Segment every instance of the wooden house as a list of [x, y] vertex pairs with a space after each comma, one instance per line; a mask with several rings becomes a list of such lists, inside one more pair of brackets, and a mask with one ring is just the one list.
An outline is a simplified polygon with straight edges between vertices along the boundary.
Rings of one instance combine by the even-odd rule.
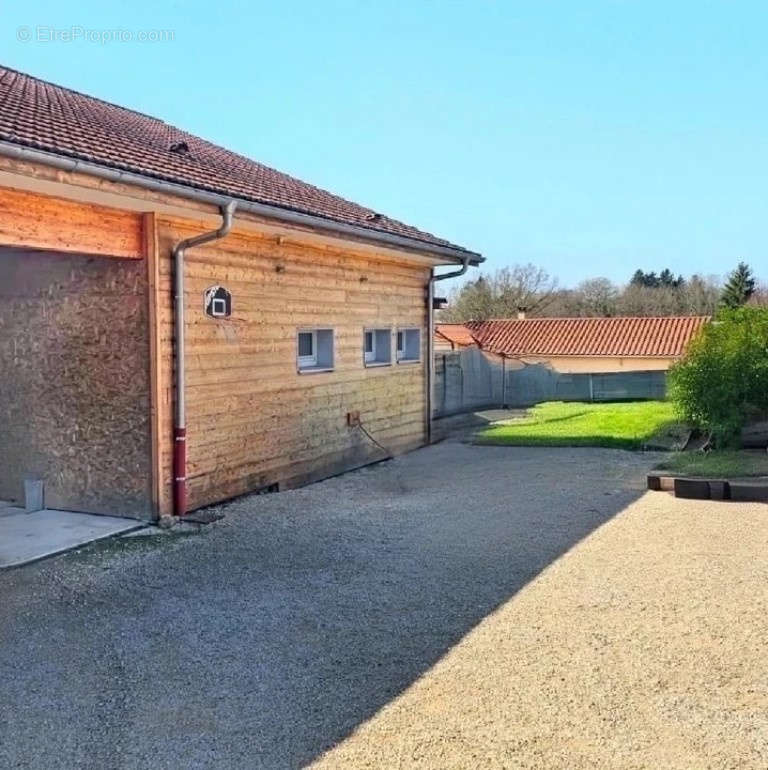
[[189, 511], [242, 493], [291, 487], [417, 447], [429, 440], [431, 419], [432, 301], [438, 266], [453, 266], [447, 274], [460, 273], [483, 259], [475, 253], [299, 181], [145, 115], [6, 69], [0, 69], [0, 499], [21, 500], [25, 480], [43, 481], [47, 507], [148, 518]]

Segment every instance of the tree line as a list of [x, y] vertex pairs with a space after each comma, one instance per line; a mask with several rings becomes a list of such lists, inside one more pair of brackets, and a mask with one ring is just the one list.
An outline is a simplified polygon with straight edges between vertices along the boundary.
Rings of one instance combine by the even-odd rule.
[[686, 278], [666, 268], [659, 272], [637, 269], [625, 285], [618, 285], [606, 278], [601, 277], [584, 280], [574, 289], [559, 288], [557, 279], [542, 268], [529, 264], [502, 268], [452, 289], [448, 299], [448, 306], [438, 313], [438, 321], [457, 322], [495, 318], [516, 318], [520, 312], [527, 317], [575, 317], [715, 315], [720, 307], [735, 308], [747, 304], [768, 305], [768, 287], [759, 287], [750, 266], [741, 261], [723, 282], [715, 277], [695, 274]]

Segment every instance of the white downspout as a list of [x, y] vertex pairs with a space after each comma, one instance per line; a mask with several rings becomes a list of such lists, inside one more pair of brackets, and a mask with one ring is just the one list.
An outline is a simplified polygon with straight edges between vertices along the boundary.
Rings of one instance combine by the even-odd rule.
[[186, 440], [185, 377], [185, 318], [184, 257], [186, 249], [225, 237], [230, 231], [237, 202], [232, 200], [221, 208], [222, 224], [217, 230], [206, 232], [181, 241], [175, 245], [172, 252], [174, 271], [174, 279], [175, 383], [173, 495], [174, 513], [177, 517], [184, 516], [187, 511], [186, 467], [187, 463]]
[[468, 270], [470, 258], [463, 258], [462, 267], [458, 270], [436, 276], [432, 268], [427, 287], [427, 314], [428, 318], [427, 329], [427, 344], [426, 397], [425, 422], [426, 444], [432, 444], [432, 430], [435, 370], [434, 355], [434, 284], [439, 281], [461, 276]]

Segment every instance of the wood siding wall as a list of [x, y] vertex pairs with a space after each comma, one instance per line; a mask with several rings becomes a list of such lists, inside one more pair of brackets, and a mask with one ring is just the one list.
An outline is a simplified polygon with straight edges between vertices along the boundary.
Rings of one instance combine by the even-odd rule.
[[4, 188], [0, 190], [0, 241], [1, 245], [128, 258], [141, 259], [143, 255], [142, 219], [139, 214], [96, 205], [41, 195], [24, 191]]
[[[424, 442], [426, 331], [425, 289], [429, 268], [324, 248], [313, 248], [247, 232], [233, 232], [226, 239], [186, 252], [188, 492], [191, 509], [279, 482], [282, 489], [327, 476], [385, 456], [358, 428], [347, 427], [346, 413], [359, 410], [364, 427], [393, 454], [418, 446]], [[159, 438], [160, 511], [170, 513], [172, 490], [172, 365], [173, 341], [171, 249], [176, 242], [207, 228], [201, 224], [161, 216], [157, 217], [157, 341], [159, 356], [157, 414]], [[420, 363], [366, 368], [363, 364], [363, 331], [365, 327], [421, 327], [422, 358]], [[296, 334], [299, 327], [334, 328], [335, 371], [327, 373], [298, 374], [296, 360]], [[212, 285], [223, 285], [233, 293], [233, 316], [222, 321], [204, 315], [203, 292]]]

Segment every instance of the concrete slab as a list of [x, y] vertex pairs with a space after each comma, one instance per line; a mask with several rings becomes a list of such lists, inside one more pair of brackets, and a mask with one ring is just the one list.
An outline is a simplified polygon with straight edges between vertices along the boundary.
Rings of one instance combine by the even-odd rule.
[[435, 420], [433, 424], [433, 440], [438, 441], [448, 438], [464, 438], [478, 429], [493, 424], [504, 424], [525, 418], [528, 414], [527, 409], [506, 409], [497, 408], [493, 409], [486, 409], [446, 416]]
[[22, 508], [6, 507], [0, 520], [0, 569], [15, 567], [64, 552], [101, 539], [143, 528], [146, 524], [131, 519], [46, 509], [27, 514]]

